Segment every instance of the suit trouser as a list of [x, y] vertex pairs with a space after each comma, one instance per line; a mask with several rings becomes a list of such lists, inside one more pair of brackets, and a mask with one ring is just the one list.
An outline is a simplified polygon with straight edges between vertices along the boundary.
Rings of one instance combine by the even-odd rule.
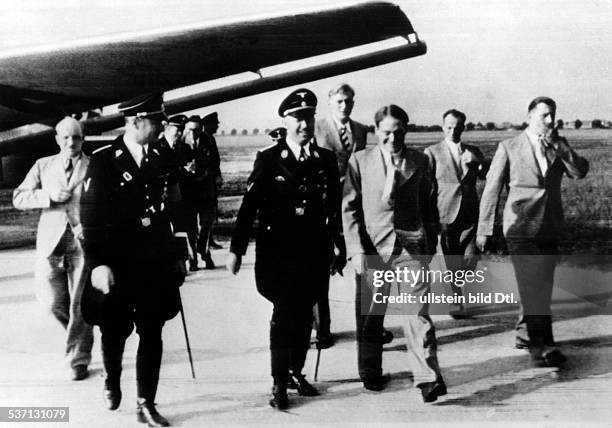
[[71, 367], [79, 365], [89, 365], [91, 358], [91, 351], [93, 344], [93, 328], [84, 321], [81, 312], [81, 299], [86, 279], [86, 267], [81, 246], [68, 225], [65, 232], [50, 256], [46, 257], [37, 254], [35, 270], [35, 279], [37, 286], [37, 297], [44, 307], [49, 310], [65, 329], [67, 334], [65, 349], [65, 355]]
[[539, 235], [533, 238], [506, 238], [507, 243], [516, 276], [521, 303], [521, 311], [516, 328], [517, 332], [517, 340], [529, 342], [530, 348], [539, 347], [554, 343], [552, 328], [551, 309], [551, 302], [554, 279], [554, 272], [558, 258], [558, 252], [556, 240], [552, 237]]
[[[360, 377], [365, 380], [379, 378], [382, 374], [383, 327], [387, 304], [381, 297], [390, 295], [391, 284], [386, 284], [379, 288], [374, 287], [371, 275], [373, 269], [395, 270], [397, 267], [421, 270], [421, 261], [412, 260], [409, 256], [401, 256], [389, 265], [383, 265], [376, 267], [370, 266], [367, 275], [356, 275], [356, 297], [355, 301], [356, 321], [356, 333], [358, 353], [358, 368]], [[434, 324], [428, 314], [428, 304], [414, 303], [406, 314], [398, 315], [402, 317], [402, 327], [407, 344], [407, 350], [415, 385], [435, 381], [441, 374], [437, 359], [437, 343]], [[411, 294], [417, 296], [425, 296], [429, 291], [429, 283], [420, 283], [409, 289]], [[408, 291], [403, 286], [402, 291]], [[379, 296], [374, 295], [381, 292]]]
[[199, 232], [197, 240], [197, 250], [203, 258], [209, 251], [209, 245], [210, 236], [215, 218], [216, 202], [212, 200], [210, 200], [197, 206], [197, 213], [199, 225]]
[[[459, 217], [456, 221], [450, 224], [443, 224], [440, 236], [440, 242], [442, 249], [447, 270], [455, 272], [462, 270], [469, 271], [474, 271], [478, 260], [475, 243], [475, 239], [477, 224], [473, 222], [464, 222]], [[453, 283], [450, 287], [455, 295], [462, 295], [462, 288]]]

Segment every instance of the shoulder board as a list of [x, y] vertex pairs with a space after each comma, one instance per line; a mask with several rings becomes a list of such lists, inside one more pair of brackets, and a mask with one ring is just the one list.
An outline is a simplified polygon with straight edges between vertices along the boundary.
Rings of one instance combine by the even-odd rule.
[[260, 150], [261, 152], [270, 150], [276, 147], [277, 145], [277, 143], [275, 143], [271, 145], [264, 148]]
[[96, 154], [113, 146], [111, 145], [113, 144], [110, 144], [103, 146], [93, 151], [91, 155]]

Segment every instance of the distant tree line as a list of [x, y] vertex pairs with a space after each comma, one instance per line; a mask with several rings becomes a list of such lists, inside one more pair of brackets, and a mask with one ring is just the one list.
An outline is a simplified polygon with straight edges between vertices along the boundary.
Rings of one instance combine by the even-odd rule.
[[[470, 121], [466, 123], [466, 131], [486, 131], [511, 130], [524, 130], [528, 125], [525, 121], [519, 124], [515, 124], [508, 122], [503, 122], [499, 124], [490, 121], [485, 123], [479, 122], [475, 123]], [[426, 125], [408, 124], [408, 132], [442, 132], [442, 127], [439, 125]], [[566, 121], [559, 119], [555, 122], [558, 129], [570, 128], [579, 129], [583, 127], [587, 127], [583, 121], [579, 119], [572, 121]], [[589, 128], [596, 129], [608, 129], [612, 128], [612, 121], [607, 121], [599, 119], [595, 119], [586, 122]], [[234, 128], [230, 130], [229, 135], [234, 136], [241, 135], [245, 136], [250, 135], [258, 135], [263, 134], [259, 128], [253, 128], [252, 131], [245, 129], [239, 130]], [[375, 129], [374, 125], [368, 125], [368, 132], [374, 133]], [[267, 135], [270, 131], [269, 127], [264, 129], [263, 135]], [[220, 135], [226, 135], [226, 131], [222, 130]]]

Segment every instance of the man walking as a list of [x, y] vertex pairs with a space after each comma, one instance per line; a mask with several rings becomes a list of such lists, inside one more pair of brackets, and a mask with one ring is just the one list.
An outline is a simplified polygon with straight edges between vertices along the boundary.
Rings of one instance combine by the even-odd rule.
[[81, 152], [84, 136], [81, 124], [75, 119], [66, 116], [56, 126], [56, 141], [61, 150], [59, 154], [39, 159], [30, 170], [24, 180], [14, 192], [13, 199], [14, 206], [19, 209], [42, 209], [37, 233], [35, 275], [38, 297], [42, 304], [49, 309], [67, 332], [65, 354], [72, 370], [71, 376], [73, 380], [81, 380], [87, 378], [93, 342], [92, 327], [84, 321], [81, 312], [81, 298], [87, 271], [81, 246], [82, 232], [79, 205], [84, 177], [89, 164], [89, 158]]

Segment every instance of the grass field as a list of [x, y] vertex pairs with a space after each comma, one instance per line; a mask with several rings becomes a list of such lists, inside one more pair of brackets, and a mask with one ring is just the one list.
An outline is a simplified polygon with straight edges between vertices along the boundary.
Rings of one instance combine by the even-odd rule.
[[[612, 255], [612, 130], [589, 130], [564, 130], [559, 133], [568, 139], [570, 146], [590, 162], [590, 171], [586, 178], [579, 180], [563, 179], [562, 196], [566, 220], [566, 227], [560, 238], [562, 254]], [[247, 178], [258, 150], [270, 145], [270, 140], [264, 135], [259, 136], [217, 136], [225, 182], [220, 196], [240, 196], [245, 192]], [[499, 141], [516, 135], [519, 131], [473, 131], [464, 133], [463, 138], [466, 143], [477, 145], [488, 159], [492, 157]], [[421, 150], [442, 139], [442, 133], [411, 133], [406, 136], [406, 143], [410, 146]], [[220, 206], [220, 216], [223, 222], [231, 222], [236, 214], [238, 202], [234, 197], [233, 202]], [[376, 144], [374, 135], [369, 134], [368, 144]], [[499, 239], [499, 251], [503, 253], [503, 240]], [[479, 193], [485, 184], [479, 183]]]

